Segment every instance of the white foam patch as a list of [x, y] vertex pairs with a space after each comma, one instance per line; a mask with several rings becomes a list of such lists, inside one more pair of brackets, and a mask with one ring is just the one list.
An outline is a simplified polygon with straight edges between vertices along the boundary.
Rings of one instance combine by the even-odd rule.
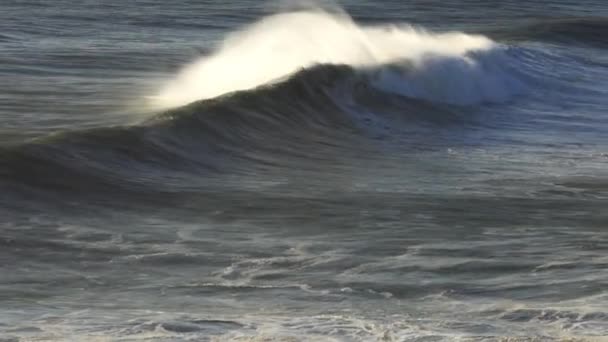
[[[229, 35], [215, 52], [188, 65], [174, 78], [168, 81], [157, 95], [152, 97], [155, 106], [164, 108], [180, 106], [197, 100], [213, 98], [234, 91], [250, 89], [281, 79], [304, 68], [319, 64], [344, 64], [356, 67], [373, 67], [405, 61], [414, 68], [430, 68], [430, 74], [412, 74], [411, 81], [424, 83], [420, 90], [414, 86], [390, 85], [395, 79], [389, 77], [382, 82], [401, 93], [414, 96], [433, 97], [432, 93], [438, 91], [449, 101], [462, 95], [444, 96], [450, 89], [463, 89], [461, 85], [453, 80], [468, 82], [469, 72], [475, 72], [476, 62], [466, 55], [473, 51], [488, 51], [497, 46], [494, 42], [483, 36], [457, 32], [441, 33], [431, 33], [405, 24], [395, 25], [367, 26], [359, 25], [346, 15], [332, 14], [320, 11], [306, 11], [280, 14], [268, 17], [240, 31]], [[428, 63], [429, 56], [453, 60], [447, 76], [438, 64]], [[474, 86], [465, 87], [470, 94], [492, 82], [474, 82]], [[441, 86], [442, 82], [452, 84], [448, 88]]]
[[508, 101], [513, 95], [524, 93], [528, 87], [523, 81], [515, 60], [507, 58], [503, 50], [498, 47], [492, 50], [479, 52], [471, 56], [427, 56], [417, 61], [416, 65], [401, 69], [393, 67], [381, 69], [373, 74], [371, 81], [373, 86], [383, 91], [430, 101], [459, 105], [471, 105], [483, 103], [500, 103]]

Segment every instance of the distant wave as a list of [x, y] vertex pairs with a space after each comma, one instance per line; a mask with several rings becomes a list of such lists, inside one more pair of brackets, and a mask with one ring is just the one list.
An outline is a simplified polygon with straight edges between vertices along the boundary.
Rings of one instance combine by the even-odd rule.
[[529, 24], [492, 33], [490, 35], [498, 39], [525, 40], [546, 41], [567, 44], [580, 45], [601, 48], [608, 48], [608, 39], [605, 38], [608, 34], [608, 17], [587, 17], [583, 18], [569, 18], [543, 19], [537, 20]]
[[15, 38], [9, 35], [0, 33], [0, 42], [9, 42], [15, 40]]

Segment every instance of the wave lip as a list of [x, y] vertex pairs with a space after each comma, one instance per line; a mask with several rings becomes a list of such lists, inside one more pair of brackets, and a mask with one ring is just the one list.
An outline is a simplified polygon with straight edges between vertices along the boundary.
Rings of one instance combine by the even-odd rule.
[[213, 98], [231, 92], [251, 89], [283, 79], [299, 70], [319, 64], [347, 65], [357, 68], [377, 67], [388, 64], [406, 64], [415, 69], [427, 67], [429, 57], [453, 59], [462, 63], [471, 63], [468, 54], [475, 51], [488, 51], [498, 46], [493, 41], [483, 36], [466, 34], [458, 32], [432, 33], [406, 24], [374, 26], [361, 26], [345, 15], [330, 14], [322, 11], [306, 11], [279, 14], [265, 18], [241, 31], [229, 35], [217, 51], [187, 66], [152, 99], [153, 105], [162, 108], [177, 107], [197, 100]]

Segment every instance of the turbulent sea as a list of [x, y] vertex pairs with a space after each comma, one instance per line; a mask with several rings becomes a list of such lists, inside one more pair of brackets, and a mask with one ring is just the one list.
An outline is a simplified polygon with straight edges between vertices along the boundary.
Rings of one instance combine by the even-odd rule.
[[0, 342], [31, 341], [605, 341], [608, 334], [608, 2], [602, 0], [492, 1], [460, 0], [347, 0], [331, 4], [249, 1], [0, 0]]

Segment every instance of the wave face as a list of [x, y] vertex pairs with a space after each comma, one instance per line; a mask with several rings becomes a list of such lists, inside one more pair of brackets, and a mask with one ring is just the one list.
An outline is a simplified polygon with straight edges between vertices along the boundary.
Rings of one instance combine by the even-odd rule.
[[399, 173], [399, 166], [383, 167], [378, 159], [394, 159], [384, 149], [406, 151], [443, 148], [447, 146], [476, 144], [475, 139], [512, 139], [513, 130], [549, 130], [561, 133], [569, 119], [558, 120], [552, 115], [532, 119], [514, 109], [551, 97], [559, 107], [581, 102], [571, 94], [601, 95], [603, 90], [590, 83], [578, 83], [580, 70], [601, 78], [602, 61], [590, 68], [584, 61], [537, 46], [511, 45], [494, 41], [484, 36], [459, 32], [435, 33], [404, 24], [359, 25], [346, 15], [315, 10], [286, 13], [271, 16], [228, 36], [217, 50], [186, 67], [150, 100], [162, 112], [136, 125], [63, 132], [24, 144], [1, 149], [0, 176], [14, 184], [23, 183], [37, 187], [72, 191], [86, 185], [102, 193], [122, 189], [131, 193], [203, 191], [222, 183], [208, 180], [212, 177], [251, 175], [253, 183], [260, 182], [260, 169], [271, 179], [294, 169], [337, 174], [345, 170], [332, 168], [340, 159], [341, 167], [356, 168], [357, 158], [371, 158], [383, 172]]
[[[401, 69], [397, 76], [394, 72], [377, 76], [382, 88], [388, 87], [406, 95], [431, 100], [452, 103], [466, 103], [502, 99], [517, 86], [499, 66], [491, 65], [487, 72], [484, 68], [484, 62], [472, 57], [476, 53], [489, 53], [500, 48], [491, 40], [483, 36], [466, 34], [458, 32], [442, 33], [433, 33], [407, 25], [388, 25], [366, 26], [358, 25], [348, 16], [317, 11], [280, 14], [266, 18], [228, 37], [215, 52], [193, 63], [180, 72], [158, 95], [153, 97], [153, 103], [159, 107], [176, 107], [196, 100], [212, 98], [235, 91], [250, 89], [282, 79], [304, 68], [319, 64], [347, 65], [352, 67], [365, 69], [391, 65]], [[473, 94], [484, 89], [476, 99]]]
[[[301, 69], [285, 78], [247, 90], [231, 92], [215, 98], [198, 100], [183, 106], [169, 109], [137, 125], [66, 132], [0, 151], [3, 157], [1, 174], [12, 182], [23, 183], [39, 187], [72, 192], [84, 186], [98, 193], [113, 193], [119, 188], [138, 195], [154, 192], [190, 190], [199, 191], [213, 187], [209, 177], [224, 177], [228, 174], [253, 174], [259, 182], [260, 170], [277, 176], [294, 168], [327, 173], [339, 159], [351, 167], [361, 157], [374, 159], [379, 147], [373, 141], [379, 139], [395, 140], [401, 150], [413, 150], [448, 144], [458, 143], [460, 132], [485, 125], [484, 119], [474, 116], [476, 106], [504, 103], [534, 87], [535, 68], [539, 59], [549, 57], [495, 45], [491, 49], [474, 51], [458, 56], [428, 55], [415, 62], [401, 61], [379, 65], [360, 66], [320, 64]], [[429, 132], [429, 127], [455, 132], [454, 136], [421, 137]]]
[[[27, 144], [5, 149], [2, 175], [13, 182], [30, 184], [39, 187], [73, 191], [83, 186], [97, 189], [98, 194], [122, 189], [137, 194], [155, 192], [208, 189], [213, 184], [204, 177], [223, 177], [227, 174], [251, 174], [259, 182], [260, 170], [279, 176], [294, 167], [327, 172], [338, 159], [351, 168], [359, 157], [375, 159], [379, 149], [375, 140], [391, 140], [400, 151], [466, 143], [468, 131], [483, 129], [487, 134], [498, 127], [512, 127], [519, 124], [517, 118], [475, 115], [485, 106], [507, 106], [536, 98], [541, 89], [567, 93], [574, 90], [569, 79], [551, 69], [570, 61], [542, 50], [501, 44], [483, 36], [460, 33], [432, 33], [406, 25], [360, 26], [345, 15], [314, 11], [281, 14], [269, 17], [227, 38], [220, 49], [181, 71], [153, 101], [163, 112], [137, 125], [65, 132]], [[318, 156], [313, 168], [310, 158]]]

